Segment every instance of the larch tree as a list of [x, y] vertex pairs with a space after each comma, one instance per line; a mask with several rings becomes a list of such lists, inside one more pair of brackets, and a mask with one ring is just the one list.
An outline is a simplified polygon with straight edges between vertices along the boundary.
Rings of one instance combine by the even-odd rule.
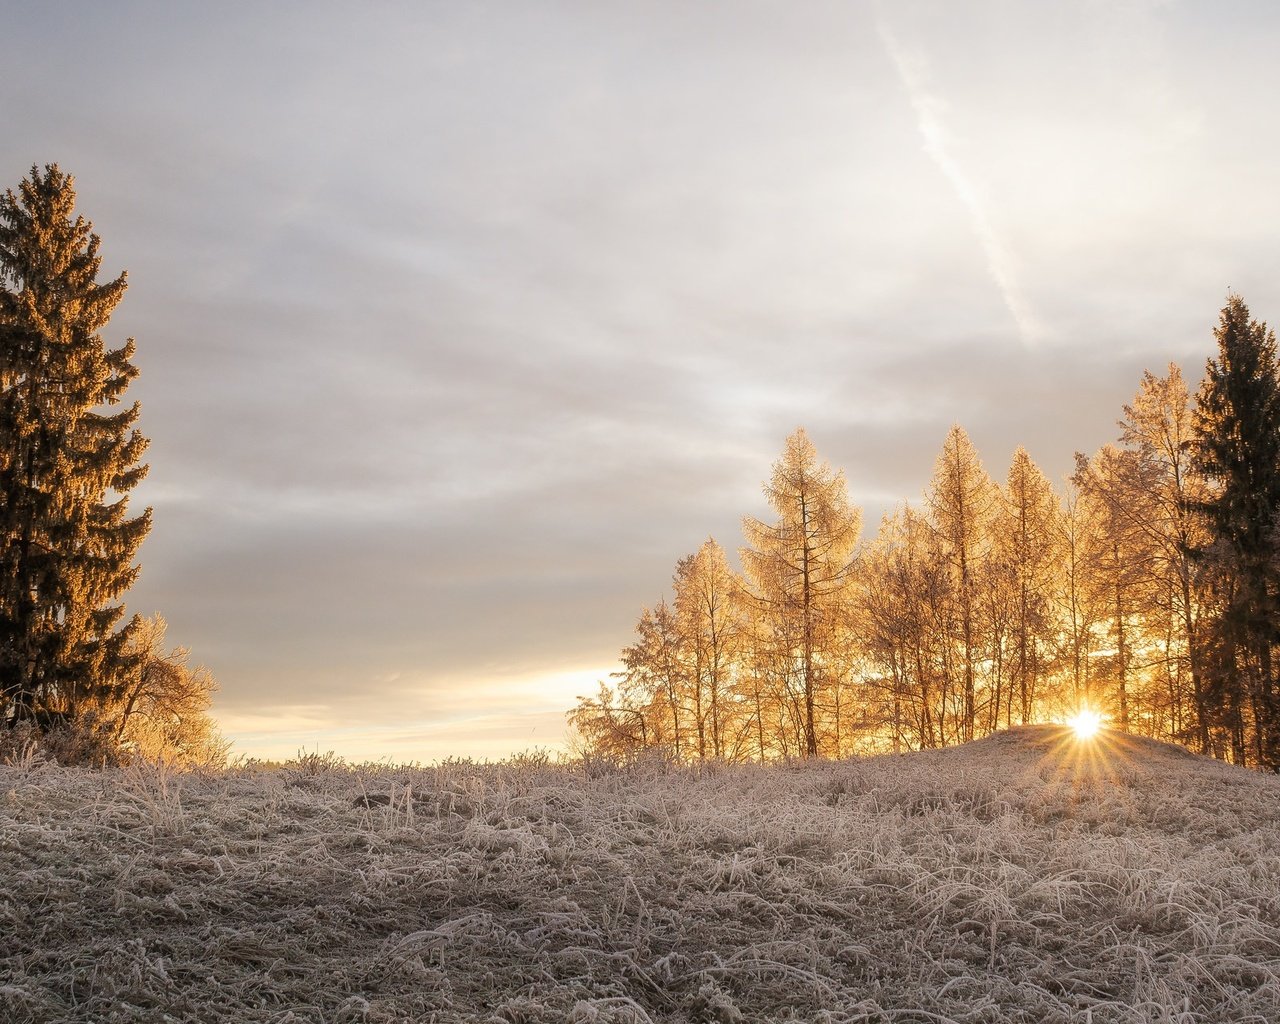
[[1097, 535], [1096, 517], [1091, 510], [1092, 498], [1078, 484], [1073, 476], [1068, 478], [1059, 535], [1060, 567], [1054, 593], [1055, 615], [1059, 625], [1057, 658], [1065, 668], [1065, 680], [1060, 681], [1058, 696], [1062, 705], [1054, 710], [1075, 712], [1094, 705], [1094, 686], [1093, 655], [1097, 646], [1099, 625], [1106, 620], [1104, 597], [1098, 594], [1098, 582], [1094, 571], [1096, 549], [1102, 542]]
[[947, 744], [947, 701], [942, 609], [949, 607], [949, 580], [936, 536], [920, 512], [905, 506], [884, 518], [877, 539], [863, 557], [859, 577], [859, 598], [866, 650], [873, 666], [872, 681], [877, 683], [891, 729], [893, 750], [931, 748]]
[[984, 660], [983, 627], [980, 617], [980, 593], [992, 544], [991, 522], [999, 500], [998, 489], [985, 471], [966, 432], [957, 425], [949, 431], [938, 459], [927, 502], [934, 526], [953, 577], [956, 602], [956, 619], [961, 698], [959, 739], [966, 741], [974, 738], [977, 715], [977, 688], [979, 665]]
[[1082, 508], [1091, 519], [1084, 574], [1097, 606], [1104, 608], [1112, 654], [1109, 658], [1111, 691], [1109, 702], [1120, 730], [1130, 731], [1136, 653], [1145, 641], [1143, 626], [1148, 612], [1155, 552], [1149, 537], [1140, 526], [1149, 515], [1137, 506], [1146, 502], [1153, 488], [1148, 468], [1128, 451], [1107, 443], [1090, 460], [1078, 452], [1075, 480], [1084, 498]]
[[1132, 403], [1124, 407], [1121, 442], [1139, 463], [1140, 470], [1134, 477], [1147, 483], [1148, 493], [1131, 505], [1155, 553], [1153, 569], [1164, 620], [1164, 674], [1168, 690], [1168, 736], [1194, 741], [1203, 754], [1211, 749], [1200, 661], [1200, 618], [1203, 601], [1194, 553], [1205, 548], [1209, 541], [1203, 507], [1207, 497], [1205, 481], [1193, 462], [1194, 416], [1191, 396], [1178, 365], [1170, 362], [1164, 378], [1145, 371]]
[[740, 551], [749, 594], [766, 612], [764, 618], [776, 626], [775, 637], [784, 636], [800, 700], [801, 724], [805, 756], [814, 757], [819, 753], [819, 692], [832, 668], [836, 629], [843, 618], [842, 605], [851, 595], [855, 549], [861, 526], [861, 511], [850, 503], [844, 476], [822, 461], [802, 427], [787, 438], [785, 449], [763, 491], [778, 520], [769, 524], [748, 516], [743, 522], [747, 546]]
[[681, 755], [681, 746], [687, 727], [684, 699], [688, 681], [681, 661], [679, 633], [674, 612], [664, 600], [651, 608], [644, 608], [636, 626], [636, 640], [621, 651], [623, 670], [612, 674], [613, 683], [599, 681], [595, 696], [578, 696], [576, 706], [567, 713], [567, 720], [583, 749], [610, 759], [628, 760], [648, 747], [669, 745], [678, 760]]
[[1280, 561], [1276, 522], [1280, 506], [1280, 393], [1275, 334], [1263, 323], [1253, 319], [1241, 296], [1230, 295], [1215, 332], [1219, 355], [1209, 360], [1197, 398], [1195, 422], [1195, 452], [1199, 469], [1209, 481], [1210, 491], [1202, 504], [1212, 535], [1211, 555], [1216, 553], [1225, 605], [1214, 626], [1216, 654], [1209, 695], [1220, 721], [1230, 733], [1235, 760], [1253, 759], [1269, 769], [1280, 771], [1280, 709], [1273, 662], [1273, 646], [1276, 642]]
[[567, 720], [575, 735], [574, 740], [585, 752], [615, 760], [629, 760], [653, 744], [650, 728], [651, 720], [648, 706], [635, 707], [626, 695], [600, 680], [596, 697], [579, 696], [574, 708], [567, 713]]
[[1046, 674], [1046, 652], [1050, 649], [1055, 628], [1051, 611], [1052, 585], [1060, 556], [1061, 504], [1052, 486], [1021, 445], [1013, 456], [1003, 497], [997, 542], [1013, 589], [1012, 676], [1006, 711], [1006, 725], [1012, 724], [1015, 695], [1020, 723], [1033, 722], [1037, 700], [1037, 687]]
[[148, 441], [135, 429], [140, 407], [120, 404], [135, 374], [133, 339], [114, 349], [106, 346], [101, 333], [126, 289], [125, 275], [99, 284], [100, 242], [90, 223], [76, 214], [74, 180], [51, 164], [0, 197], [0, 532], [0, 713], [7, 722], [69, 714], [116, 699], [140, 669], [143, 656], [130, 639], [138, 619], [122, 624], [123, 607], [118, 601], [139, 573], [134, 557], [150, 526], [150, 510], [131, 517], [127, 496], [147, 471], [140, 461]]
[[762, 763], [772, 755], [785, 755], [790, 752], [787, 724], [790, 710], [790, 695], [788, 689], [787, 652], [790, 646], [765, 607], [744, 592], [739, 595], [740, 648], [738, 670], [738, 687], [744, 706], [744, 726], [750, 734], [746, 739]]
[[696, 553], [679, 560], [673, 581], [675, 609], [685, 654], [684, 661], [693, 686], [699, 759], [729, 757], [732, 700], [730, 691], [740, 635], [736, 605], [741, 583], [728, 564], [722, 547], [713, 539], [708, 539]]

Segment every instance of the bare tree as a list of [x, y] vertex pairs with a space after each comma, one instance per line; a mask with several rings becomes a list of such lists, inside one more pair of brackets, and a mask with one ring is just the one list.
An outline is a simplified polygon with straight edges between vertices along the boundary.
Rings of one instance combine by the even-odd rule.
[[132, 639], [141, 668], [115, 698], [101, 707], [102, 718], [112, 723], [119, 747], [150, 760], [168, 762], [186, 766], [223, 764], [230, 744], [220, 736], [209, 713], [217, 684], [207, 667], [190, 665], [190, 650], [184, 647], [166, 648], [167, 622], [158, 614], [141, 620]]

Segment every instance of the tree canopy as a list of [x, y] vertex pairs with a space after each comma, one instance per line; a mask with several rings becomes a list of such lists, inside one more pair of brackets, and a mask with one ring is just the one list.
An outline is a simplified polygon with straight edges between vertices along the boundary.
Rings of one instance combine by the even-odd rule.
[[1003, 487], [989, 477], [967, 433], [957, 424], [947, 433], [923, 499], [888, 514], [871, 542], [858, 546], [859, 519], [841, 473], [822, 461], [803, 428], [790, 435], [763, 491], [776, 520], [746, 517], [738, 572], [713, 540], [680, 562], [675, 576], [676, 614], [663, 605], [642, 615], [620, 684], [580, 703], [572, 718], [587, 737], [608, 734], [613, 755], [662, 746], [679, 759], [770, 759], [949, 746], [1016, 724], [1061, 720], [1083, 708], [1100, 712], [1112, 728], [1178, 742], [1241, 763], [1280, 769], [1280, 691], [1272, 670], [1280, 629], [1280, 395], [1274, 335], [1231, 294], [1214, 335], [1218, 348], [1194, 400], [1175, 364], [1162, 376], [1145, 372], [1114, 440], [1090, 456], [1078, 452], [1075, 471], [1057, 490], [1022, 447], [1015, 449]]

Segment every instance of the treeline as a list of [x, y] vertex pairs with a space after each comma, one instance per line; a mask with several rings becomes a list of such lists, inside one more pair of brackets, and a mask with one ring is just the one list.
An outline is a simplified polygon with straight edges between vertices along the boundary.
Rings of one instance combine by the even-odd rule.
[[73, 178], [50, 164], [0, 196], [0, 760], [38, 745], [65, 762], [105, 763], [133, 756], [201, 764], [221, 762], [227, 750], [207, 713], [215, 682], [205, 669], [190, 667], [186, 649], [166, 649], [163, 618], [126, 617], [121, 599], [140, 571], [135, 556], [151, 525], [151, 509], [131, 516], [127, 498], [148, 470], [141, 460], [149, 441], [136, 428], [140, 407], [123, 399], [136, 374], [133, 339], [109, 349], [101, 334], [125, 291], [126, 275], [100, 283], [100, 239], [77, 212]]
[[963, 429], [956, 425], [946, 437], [923, 501], [886, 515], [874, 540], [860, 545], [860, 513], [850, 500], [843, 474], [822, 461], [802, 428], [790, 436], [764, 490], [775, 519], [746, 518], [738, 572], [714, 538], [675, 565], [672, 599], [643, 610], [614, 682], [581, 699], [568, 716], [587, 750], [622, 757], [656, 746], [679, 760], [763, 760], [937, 747], [963, 742], [1017, 724], [1061, 719], [1085, 707], [1101, 712], [1113, 728], [1177, 742], [1234, 762], [1280, 770], [1280, 691], [1274, 669], [1280, 632], [1280, 380], [1274, 334], [1233, 294], [1215, 332], [1219, 348], [1194, 396], [1173, 363], [1163, 376], [1146, 373], [1121, 419], [1119, 436], [1090, 457], [1079, 454], [1064, 491], [1057, 490], [1020, 446], [1002, 482], [989, 476]]

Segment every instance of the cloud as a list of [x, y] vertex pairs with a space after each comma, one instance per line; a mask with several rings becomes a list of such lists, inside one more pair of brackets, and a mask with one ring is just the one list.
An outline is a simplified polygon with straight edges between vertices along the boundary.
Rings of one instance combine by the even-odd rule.
[[218, 712], [271, 715], [236, 727], [266, 743], [276, 725], [335, 746], [409, 722], [459, 722], [474, 699], [475, 736], [549, 712], [539, 694], [572, 704], [548, 673], [600, 672], [629, 640], [638, 612], [666, 590], [675, 561], [711, 534], [732, 551], [742, 515], [768, 516], [760, 487], [790, 430], [806, 425], [824, 458], [844, 469], [871, 534], [883, 508], [920, 496], [949, 424], [966, 426], [995, 477], [1021, 442], [1053, 477], [1108, 437], [1143, 368], [1179, 358], [1194, 377], [1227, 284], [1241, 288], [1260, 317], [1278, 319], [1274, 242], [1280, 213], [1266, 103], [1279, 89], [1272, 16], [1224, 18], [1175, 4], [1157, 16], [1108, 14], [1114, 4], [886, 3], [893, 27], [859, 4], [815, 5], [791, 19], [772, 4], [372, 7], [353, 18], [347, 5], [322, 1], [243, 11], [124, 3], [65, 14], [55, 5], [27, 5], [0, 36], [11, 87], [8, 186], [35, 160], [57, 159], [76, 175], [111, 273], [128, 267], [131, 288], [107, 333], [136, 336], [150, 475], [135, 496], [156, 511], [131, 609], [158, 611], [222, 682]]
[[988, 270], [1025, 344], [1033, 345], [1044, 336], [1044, 329], [1024, 293], [1018, 279], [1018, 268], [1014, 253], [993, 224], [980, 191], [955, 155], [945, 123], [947, 106], [945, 100], [930, 86], [928, 62], [921, 53], [902, 44], [882, 14], [877, 19], [877, 30], [915, 113], [925, 152], [937, 165], [967, 212], [975, 235], [984, 253]]

